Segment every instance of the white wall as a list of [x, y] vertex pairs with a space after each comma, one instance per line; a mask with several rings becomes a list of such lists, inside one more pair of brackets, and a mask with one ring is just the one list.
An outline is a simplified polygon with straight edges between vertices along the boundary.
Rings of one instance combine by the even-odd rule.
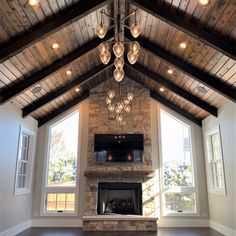
[[209, 203], [210, 221], [213, 221], [213, 224], [217, 223], [224, 226], [234, 230], [236, 236], [236, 173], [236, 111], [236, 103], [230, 102], [219, 110], [218, 118], [211, 116], [207, 117], [203, 122], [203, 134], [209, 130], [210, 130], [218, 125], [220, 125], [222, 143], [222, 147], [225, 171], [226, 185], [227, 195], [225, 195], [208, 192]]
[[32, 193], [28, 194], [20, 195], [13, 195], [14, 190], [15, 172], [17, 156], [18, 141], [19, 135], [20, 125], [34, 132], [35, 134], [35, 143], [37, 136], [37, 121], [30, 117], [22, 120], [22, 115], [21, 110], [18, 109], [8, 102], [7, 104], [0, 106], [0, 232], [4, 231], [14, 226], [31, 219]]

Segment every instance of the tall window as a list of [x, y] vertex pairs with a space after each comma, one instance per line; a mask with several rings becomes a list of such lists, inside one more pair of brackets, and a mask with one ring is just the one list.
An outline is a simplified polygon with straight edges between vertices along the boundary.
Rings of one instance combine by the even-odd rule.
[[20, 130], [17, 159], [15, 183], [15, 193], [17, 194], [30, 192], [31, 184], [32, 172], [31, 174], [32, 168], [33, 150], [34, 134], [26, 129], [21, 127]]
[[79, 117], [79, 112], [77, 111], [49, 128], [49, 146], [48, 151], [47, 174], [46, 182], [44, 190], [44, 213], [62, 214], [65, 213], [76, 213], [77, 195], [78, 191], [77, 180], [78, 172], [77, 174], [78, 148]]
[[207, 133], [206, 142], [207, 140], [207, 147], [208, 165], [208, 169], [211, 185], [211, 191], [216, 192], [225, 193], [225, 185], [224, 170], [223, 159], [221, 141], [219, 125], [213, 129]]
[[196, 213], [196, 191], [194, 183], [193, 167], [191, 151], [191, 138], [190, 127], [185, 124], [179, 120], [162, 110], [161, 111], [161, 140], [162, 156], [163, 190], [163, 211], [164, 215], [190, 213]]

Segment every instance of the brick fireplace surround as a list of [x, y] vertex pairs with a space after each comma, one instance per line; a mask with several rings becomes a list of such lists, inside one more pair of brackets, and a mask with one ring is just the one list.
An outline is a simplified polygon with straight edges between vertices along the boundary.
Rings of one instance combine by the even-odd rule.
[[[152, 165], [151, 129], [150, 102], [149, 92], [133, 81], [129, 79], [124, 79], [121, 84], [121, 89], [123, 97], [129, 91], [133, 92], [135, 96], [130, 114], [125, 114], [125, 120], [119, 124], [111, 113], [107, 111], [105, 100], [109, 89], [118, 87], [116, 82], [111, 78], [92, 90], [90, 94], [89, 109], [89, 124], [88, 151], [87, 168], [85, 172], [86, 179], [85, 208], [83, 220], [83, 230], [88, 231], [157, 231], [157, 219], [155, 216], [156, 209], [155, 198], [155, 184], [156, 179]], [[94, 138], [94, 134], [115, 134], [142, 133], [144, 136], [144, 159], [143, 163], [114, 163], [96, 164], [93, 158]], [[98, 186], [98, 182], [114, 182], [137, 183], [142, 183], [142, 209], [143, 215], [97, 215], [97, 208]]]

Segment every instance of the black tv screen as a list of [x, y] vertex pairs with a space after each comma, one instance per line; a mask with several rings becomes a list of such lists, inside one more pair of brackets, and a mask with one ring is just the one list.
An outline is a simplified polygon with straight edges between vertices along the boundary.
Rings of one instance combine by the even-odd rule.
[[143, 134], [95, 134], [94, 145], [94, 156], [96, 163], [115, 162], [142, 162], [143, 160], [144, 144]]

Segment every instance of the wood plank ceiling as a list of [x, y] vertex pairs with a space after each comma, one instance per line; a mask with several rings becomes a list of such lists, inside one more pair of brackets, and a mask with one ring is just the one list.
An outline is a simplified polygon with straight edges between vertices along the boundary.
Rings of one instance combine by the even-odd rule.
[[[112, 76], [112, 63], [106, 66], [101, 65], [97, 46], [102, 41], [96, 37], [96, 28], [100, 21], [100, 14], [101, 8], [113, 16], [113, 1], [93, 0], [41, 0], [37, 6], [33, 7], [29, 5], [27, 0], [0, 0], [0, 104], [10, 101], [16, 106], [23, 110], [23, 116], [32, 115], [41, 125], [88, 96], [88, 91], [106, 79]], [[126, 0], [126, 14], [133, 9], [138, 9], [137, 19], [142, 28], [141, 36], [136, 40], [140, 42], [141, 48], [137, 63], [133, 66], [127, 63], [125, 67], [126, 75], [149, 89], [152, 97], [181, 112], [196, 121], [200, 121], [210, 114], [217, 115], [217, 110], [230, 100], [236, 102], [236, 0], [211, 0], [207, 7], [201, 6], [198, 0], [151, 0], [147, 1], [135, 0]], [[107, 33], [106, 40], [113, 37], [113, 28]], [[37, 93], [32, 93], [33, 88], [42, 87], [41, 91]], [[59, 43], [59, 48], [55, 50], [50, 47], [54, 43]], [[105, 17], [105, 23], [107, 27], [111, 27], [111, 22]], [[198, 90], [199, 86], [204, 87], [207, 92], [203, 93]], [[179, 46], [183, 41], [188, 46], [184, 49]], [[127, 39], [131, 39], [128, 30], [124, 33]], [[70, 75], [65, 74], [67, 70], [71, 71]], [[132, 24], [132, 18], [126, 24]], [[165, 91], [160, 91], [161, 86]], [[79, 87], [79, 92], [74, 90]]]

